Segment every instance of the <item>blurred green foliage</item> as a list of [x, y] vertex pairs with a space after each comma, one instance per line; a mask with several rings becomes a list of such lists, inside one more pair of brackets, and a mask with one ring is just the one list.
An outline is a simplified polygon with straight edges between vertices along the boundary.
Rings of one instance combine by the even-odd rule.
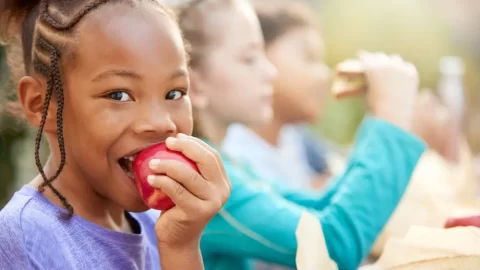
[[[13, 150], [15, 143], [22, 139], [24, 135], [24, 130], [22, 125], [19, 125], [19, 122], [15, 120], [9, 115], [2, 110], [0, 114], [0, 207], [7, 201], [11, 194], [14, 183], [15, 175], [15, 162]], [[0, 85], [4, 86], [0, 89], [4, 90], [5, 83], [8, 79], [8, 74], [5, 63], [5, 50], [0, 48]], [[1, 98], [0, 111], [5, 103], [4, 96]], [[1, 92], [5, 94], [5, 90]]]
[[[477, 68], [468, 60], [471, 58], [454, 45], [451, 32], [444, 18], [439, 15], [440, 13], [430, 1], [418, 0], [387, 1], [379, 0], [365, 0], [361, 1], [345, 0], [324, 0], [320, 13], [322, 25], [322, 31], [327, 47], [327, 62], [332, 66], [346, 58], [354, 57], [360, 49], [371, 51], [381, 51], [400, 55], [407, 60], [415, 64], [420, 74], [421, 87], [435, 88], [438, 80], [438, 67], [440, 58], [445, 55], [463, 56], [467, 64], [467, 70], [472, 74], [477, 73]], [[328, 138], [342, 144], [347, 144], [351, 142], [354, 132], [361, 120], [365, 109], [363, 100], [357, 98], [338, 102], [333, 101], [329, 102], [325, 115], [317, 127], [318, 131]], [[471, 95], [478, 84], [473, 76], [467, 76], [467, 88], [471, 91], [466, 95]]]

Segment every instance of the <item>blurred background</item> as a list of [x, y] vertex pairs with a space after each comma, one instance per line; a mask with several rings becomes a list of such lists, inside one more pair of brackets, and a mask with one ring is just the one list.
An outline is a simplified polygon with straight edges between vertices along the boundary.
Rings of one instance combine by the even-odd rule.
[[[445, 84], [446, 76], [445, 72], [454, 69], [455, 77], [452, 81], [461, 83], [454, 86], [458, 94], [464, 93], [466, 114], [463, 128], [468, 137], [468, 141], [473, 152], [478, 154], [480, 147], [480, 123], [480, 69], [480, 32], [477, 28], [480, 24], [480, 0], [409, 0], [395, 1], [373, 0], [306, 0], [316, 10], [327, 47], [327, 61], [332, 67], [343, 59], [354, 57], [359, 49], [399, 54], [407, 60], [415, 64], [420, 74], [422, 88], [428, 88], [436, 91]], [[2, 111], [0, 115], [0, 209], [18, 187], [29, 181], [36, 173], [34, 158], [34, 142], [35, 130], [29, 129], [25, 123]], [[341, 146], [348, 146], [352, 140], [355, 131], [363, 116], [365, 109], [361, 98], [338, 101], [330, 100], [326, 115], [313, 128], [318, 135]], [[4, 93], [10, 86], [8, 68], [5, 61], [5, 51], [3, 47], [0, 51], [0, 82]], [[459, 58], [448, 58], [453, 66], [447, 66], [441, 64], [445, 56], [454, 56]], [[49, 154], [43, 151], [43, 157]], [[1, 105], [6, 104], [3, 99]]]

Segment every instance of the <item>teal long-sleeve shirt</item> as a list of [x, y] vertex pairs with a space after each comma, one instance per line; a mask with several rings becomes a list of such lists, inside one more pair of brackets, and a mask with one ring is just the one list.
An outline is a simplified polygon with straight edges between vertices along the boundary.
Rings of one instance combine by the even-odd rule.
[[331, 185], [321, 192], [309, 191], [294, 191], [266, 179], [259, 179], [256, 173], [244, 164], [239, 164], [225, 157], [223, 161], [232, 185], [231, 196], [224, 207], [207, 226], [202, 236], [201, 247], [206, 270], [251, 270], [251, 259], [261, 260], [295, 268], [295, 258], [297, 246], [295, 232], [302, 212], [308, 211], [317, 217], [322, 225], [330, 257], [338, 264], [339, 269], [356, 269], [368, 254], [374, 242], [402, 197], [415, 167], [425, 148], [424, 143], [412, 135], [384, 121], [368, 116], [364, 121], [357, 135], [357, 139], [346, 169]]

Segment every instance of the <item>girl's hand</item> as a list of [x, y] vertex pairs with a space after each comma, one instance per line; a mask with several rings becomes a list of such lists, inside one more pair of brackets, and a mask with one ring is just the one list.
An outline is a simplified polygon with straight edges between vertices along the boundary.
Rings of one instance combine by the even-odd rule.
[[398, 56], [391, 56], [381, 53], [375, 53], [361, 52], [358, 57], [363, 63], [365, 67], [367, 80], [369, 88], [367, 97], [371, 113], [377, 117], [381, 118], [406, 130], [410, 130], [418, 91], [419, 80], [417, 70], [411, 63], [407, 63]]
[[431, 90], [427, 89], [420, 92], [417, 102], [414, 115], [412, 132], [424, 140], [430, 148], [436, 151], [448, 160], [455, 161], [458, 154], [460, 142], [455, 132], [455, 120], [451, 113], [448, 109], [434, 93]]
[[220, 156], [215, 150], [199, 139], [182, 134], [178, 134], [176, 138], [172, 137], [166, 140], [166, 145], [171, 150], [180, 152], [197, 164], [200, 174], [186, 164], [173, 160], [153, 160], [150, 165], [152, 170], [158, 174], [148, 181], [153, 187], [161, 189], [176, 205], [172, 208], [162, 213], [155, 227], [159, 248], [164, 247], [176, 250], [198, 250], [200, 237], [203, 230], [212, 217], [218, 212], [227, 200], [230, 194], [231, 185], [226, 175]]

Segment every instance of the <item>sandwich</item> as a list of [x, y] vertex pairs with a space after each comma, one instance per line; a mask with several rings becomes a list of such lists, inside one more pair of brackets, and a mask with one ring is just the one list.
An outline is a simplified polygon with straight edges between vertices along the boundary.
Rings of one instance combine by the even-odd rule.
[[335, 98], [338, 99], [346, 97], [361, 95], [365, 93], [367, 89], [367, 82], [365, 74], [365, 69], [362, 63], [358, 60], [352, 59], [348, 59], [338, 64], [335, 69], [336, 73], [333, 81], [332, 88], [332, 93]]
[[479, 269], [480, 263], [480, 229], [475, 227], [459, 227], [450, 229], [446, 229], [416, 226], [412, 226], [403, 238], [392, 238], [388, 241], [384, 252], [373, 269], [390, 270], [447, 270], [451, 269], [468, 270]]

